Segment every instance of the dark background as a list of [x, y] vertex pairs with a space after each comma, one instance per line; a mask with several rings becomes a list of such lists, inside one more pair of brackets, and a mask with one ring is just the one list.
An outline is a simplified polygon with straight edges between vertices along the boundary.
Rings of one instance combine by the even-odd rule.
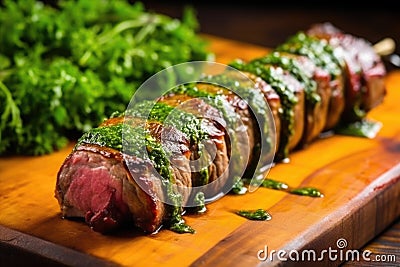
[[283, 42], [291, 35], [300, 30], [305, 30], [312, 24], [320, 22], [329, 22], [346, 32], [364, 38], [373, 44], [386, 37], [392, 37], [397, 44], [395, 52], [400, 53], [400, 10], [395, 7], [396, 1], [378, 1], [370, 3], [363, 2], [357, 3], [350, 1], [304, 1], [275, 3], [246, 0], [236, 4], [231, 2], [219, 1], [149, 1], [141, 1], [148, 10], [165, 14], [172, 17], [181, 18], [183, 6], [190, 6], [195, 9], [200, 26], [200, 32], [272, 48]]

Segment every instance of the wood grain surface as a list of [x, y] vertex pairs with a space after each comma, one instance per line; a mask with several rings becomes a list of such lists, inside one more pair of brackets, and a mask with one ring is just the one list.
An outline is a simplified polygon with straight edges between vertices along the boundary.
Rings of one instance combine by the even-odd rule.
[[400, 265], [400, 217], [382, 233], [371, 241], [365, 246], [360, 250], [365, 251], [370, 251], [371, 255], [366, 258], [362, 258], [358, 261], [352, 260], [347, 261], [342, 264], [342, 267], [357, 267], [361, 266], [368, 267], [380, 267], [384, 266], [387, 267], [391, 266], [395, 267]]
[[[383, 104], [370, 113], [369, 117], [383, 123], [383, 127], [376, 138], [370, 139], [345, 136], [332, 136], [318, 140], [305, 149], [291, 153], [291, 163], [277, 165], [270, 170], [267, 177], [286, 182], [292, 186], [311, 186], [319, 188], [324, 194], [323, 199], [292, 195], [283, 192], [262, 188], [242, 196], [227, 195], [219, 200], [208, 205], [206, 214], [198, 216], [185, 215], [186, 222], [198, 231], [194, 234], [179, 234], [166, 230], [150, 235], [145, 235], [134, 229], [124, 229], [114, 235], [103, 235], [95, 232], [82, 222], [61, 219], [59, 207], [54, 195], [54, 190], [57, 172], [63, 161], [70, 152], [74, 144], [52, 154], [38, 157], [0, 157], [0, 256], [0, 266], [12, 260], [26, 266], [34, 262], [41, 262], [45, 265], [100, 266], [118, 265], [123, 266], [241, 266], [272, 265], [296, 265], [336, 266], [345, 259], [332, 260], [325, 256], [321, 260], [303, 262], [285, 261], [276, 257], [271, 261], [262, 261], [256, 255], [264, 256], [263, 251], [314, 250], [318, 252], [329, 248], [338, 249], [337, 242], [340, 238], [348, 243], [343, 251], [361, 248], [400, 216], [400, 104], [400, 71], [391, 71], [386, 78], [388, 93]], [[208, 36], [211, 48], [216, 54], [216, 62], [227, 63], [236, 58], [251, 59], [269, 52], [266, 48], [214, 37]], [[266, 208], [272, 216], [271, 221], [251, 221], [233, 214], [238, 209], [250, 209]]]

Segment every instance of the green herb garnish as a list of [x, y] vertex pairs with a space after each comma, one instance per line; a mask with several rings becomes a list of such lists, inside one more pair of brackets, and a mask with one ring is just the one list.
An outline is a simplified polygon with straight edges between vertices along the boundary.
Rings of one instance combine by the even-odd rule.
[[38, 0], [3, 0], [0, 8], [0, 154], [11, 153], [33, 155], [47, 154], [65, 146], [69, 140], [75, 140], [83, 133], [96, 126], [115, 111], [124, 111], [136, 89], [153, 74], [175, 64], [196, 60], [208, 60], [212, 55], [207, 49], [207, 42], [197, 35], [198, 25], [193, 9], [186, 9], [181, 20], [148, 11], [141, 2], [130, 3], [123, 0], [103, 1], [81, 0], [63, 1], [51, 1], [51, 5]]

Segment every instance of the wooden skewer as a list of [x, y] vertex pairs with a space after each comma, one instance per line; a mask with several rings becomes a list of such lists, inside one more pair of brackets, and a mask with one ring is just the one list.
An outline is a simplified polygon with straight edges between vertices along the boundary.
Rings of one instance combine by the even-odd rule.
[[386, 56], [394, 53], [395, 51], [396, 44], [394, 40], [391, 38], [385, 38], [373, 45], [375, 52], [381, 56]]

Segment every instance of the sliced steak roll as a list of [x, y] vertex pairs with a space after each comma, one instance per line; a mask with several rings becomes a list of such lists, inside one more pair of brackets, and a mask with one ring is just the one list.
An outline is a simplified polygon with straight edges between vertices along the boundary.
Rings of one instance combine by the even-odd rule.
[[[170, 159], [165, 156], [157, 136], [163, 125], [153, 122], [147, 124], [147, 129], [135, 128], [137, 120], [131, 120], [132, 125], [124, 124], [123, 118], [112, 118], [98, 127], [87, 132], [81, 137], [73, 150], [63, 163], [58, 173], [55, 191], [55, 195], [61, 208], [62, 216], [66, 218], [77, 217], [84, 218], [86, 222], [93, 230], [104, 233], [110, 232], [127, 223], [131, 223], [145, 232], [154, 232], [164, 223], [168, 224], [173, 220], [181, 220], [180, 214], [182, 204], [190, 195], [187, 189], [191, 187], [190, 170], [186, 162], [178, 158], [170, 160], [178, 160], [181, 165], [179, 169], [169, 163]], [[172, 128], [165, 127], [165, 134], [170, 146], [181, 155], [190, 158], [189, 142], [182, 133]], [[172, 205], [165, 205], [164, 201], [172, 195], [182, 197]], [[122, 136], [125, 129], [129, 135], [134, 146], [124, 141]], [[148, 152], [144, 154], [142, 148], [147, 148]], [[124, 142], [127, 148], [122, 148]], [[177, 185], [184, 187], [178, 189]]]
[[328, 44], [327, 41], [311, 36], [310, 36], [303, 32], [299, 32], [292, 36], [285, 42], [277, 47], [274, 51], [285, 52], [305, 56], [314, 62], [314, 64], [330, 74], [331, 97], [324, 130], [331, 130], [339, 123], [345, 106], [345, 86], [344, 63], [341, 58], [338, 58], [333, 47]]
[[288, 161], [289, 151], [292, 151], [296, 149], [300, 142], [304, 131], [305, 99], [305, 93], [304, 86], [290, 72], [272, 64], [265, 64], [261, 61], [254, 60], [250, 63], [246, 63], [238, 61], [231, 63], [233, 67], [242, 71], [248, 72], [260, 77], [274, 89], [279, 95], [282, 106], [282, 112], [280, 118], [280, 122], [281, 128], [277, 152], [274, 161]]
[[380, 57], [374, 50], [372, 44], [364, 39], [343, 32], [329, 23], [319, 23], [311, 26], [306, 33], [328, 41], [331, 46], [335, 48], [340, 52], [339, 56], [344, 59], [346, 66], [345, 70], [346, 76], [346, 105], [342, 120], [346, 122], [359, 120], [366, 116], [367, 112], [381, 103], [386, 93], [385, 85], [383, 80], [386, 74], [386, 69]]
[[288, 71], [283, 70], [279, 67], [273, 67], [275, 73], [277, 73], [277, 76], [281, 76], [281, 78], [285, 86], [286, 90], [293, 90], [294, 95], [297, 99], [297, 102], [294, 107], [293, 112], [294, 112], [293, 119], [293, 134], [290, 136], [288, 146], [289, 152], [299, 148], [298, 146], [300, 143], [303, 135], [304, 129], [305, 104], [305, 93], [304, 86]]
[[193, 97], [194, 99], [198, 98], [210, 105], [214, 108], [219, 110], [227, 123], [225, 130], [229, 135], [230, 138], [227, 138], [227, 148], [228, 156], [230, 160], [235, 149], [239, 161], [248, 162], [248, 163], [252, 161], [253, 151], [258, 133], [256, 127], [257, 125], [246, 102], [233, 92], [222, 86], [218, 85], [214, 75], [211, 79], [209, 83], [205, 81], [185, 85], [178, 88], [169, 95], [182, 95]]
[[[242, 158], [241, 160], [247, 161], [248, 163], [252, 162], [253, 151], [255, 144], [259, 142], [259, 135], [256, 122], [249, 107], [246, 102], [233, 92], [221, 86], [216, 85], [203, 82], [198, 82], [195, 87], [200, 91], [209, 94], [209, 97], [219, 98], [220, 97], [224, 99], [233, 108], [223, 107], [226, 119], [229, 119], [235, 116], [244, 124], [237, 124], [233, 120], [231, 124], [233, 133], [236, 137], [235, 144], [233, 144], [234, 140], [230, 143], [230, 151], [232, 151], [232, 146], [236, 146], [237, 152], [239, 152]], [[218, 106], [214, 107], [218, 109]]]
[[[201, 191], [205, 196], [206, 201], [228, 188], [233, 184], [229, 174], [229, 158], [228, 145], [230, 141], [229, 137], [226, 133], [226, 122], [220, 111], [213, 107], [202, 99], [183, 94], [167, 94], [158, 99], [156, 104], [144, 101], [128, 111], [129, 115], [157, 121], [161, 123], [165, 126], [171, 126], [176, 128], [184, 134], [190, 142], [190, 148], [191, 154], [190, 161], [191, 175], [193, 190], [192, 199]], [[207, 188], [201, 189], [207, 184]], [[146, 110], [151, 110], [151, 112], [146, 112]]]
[[[260, 90], [272, 113], [273, 118], [275, 127], [275, 145], [280, 143], [281, 123], [281, 116], [283, 109], [279, 95], [273, 87], [260, 77], [253, 74], [249, 72], [242, 72], [255, 83], [255, 87]], [[273, 153], [276, 153], [277, 149], [277, 145], [273, 149]], [[261, 116], [264, 111], [260, 112], [260, 116]], [[267, 136], [267, 134], [264, 135]]]
[[[249, 154], [248, 162], [244, 177], [250, 178], [258, 174], [270, 166], [275, 150], [275, 132], [273, 119], [270, 115], [270, 110], [267, 97], [272, 98], [271, 93], [267, 92], [268, 88], [262, 79], [246, 72], [241, 72], [228, 67], [225, 71], [217, 75], [209, 76], [207, 80], [213, 84], [214, 92], [215, 97], [223, 97], [233, 108], [234, 113], [238, 115], [240, 123], [233, 127], [236, 138], [239, 142], [236, 146], [240, 156], [237, 160], [243, 161], [244, 156]], [[247, 134], [243, 135], [242, 133], [245, 128]], [[228, 118], [234, 117], [227, 113]], [[265, 89], [260, 87], [265, 85]]]
[[[322, 132], [329, 128], [328, 123], [330, 102], [334, 97], [332, 94], [332, 88], [330, 84], [330, 73], [318, 66], [309, 58], [304, 56], [296, 55], [294, 59], [300, 66], [306, 75], [309, 78], [316, 83], [316, 93], [320, 99], [313, 104], [313, 100], [306, 101], [306, 118], [305, 120], [306, 126], [305, 134], [303, 134], [303, 144], [307, 145], [316, 139], [320, 134]], [[285, 55], [280, 54], [280, 56], [293, 56], [293, 54], [284, 53]], [[338, 117], [341, 115], [331, 116], [334, 117]]]
[[302, 139], [299, 145], [300, 148], [305, 146], [318, 137], [325, 127], [331, 91], [328, 83], [329, 75], [321, 70], [307, 57], [283, 52], [274, 52], [261, 58], [252, 60], [267, 64], [271, 64], [282, 68], [288, 71], [297, 79], [302, 83], [305, 89], [305, 116], [304, 120], [305, 124]]

